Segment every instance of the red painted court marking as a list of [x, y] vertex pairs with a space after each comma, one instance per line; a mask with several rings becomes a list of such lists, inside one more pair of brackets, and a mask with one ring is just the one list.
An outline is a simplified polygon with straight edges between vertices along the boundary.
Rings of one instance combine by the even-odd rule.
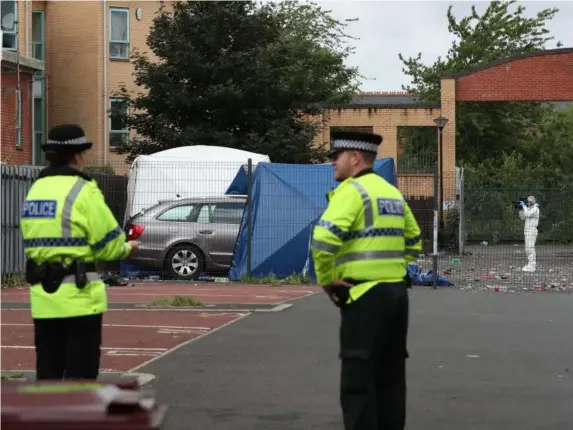
[[[311, 295], [320, 291], [320, 287], [310, 286], [294, 286], [284, 287], [257, 285], [244, 285], [228, 284], [220, 286], [214, 286], [210, 284], [137, 284], [133, 286], [108, 288], [108, 302], [113, 303], [150, 303], [158, 299], [166, 299], [179, 295], [186, 295], [195, 297], [204, 304], [226, 304], [230, 303], [243, 304], [261, 304], [278, 305], [296, 299]], [[29, 302], [29, 293], [27, 288], [16, 288], [1, 291], [1, 299], [6, 302]]]
[[[103, 342], [101, 368], [111, 371], [127, 371], [161, 355], [191, 340], [209, 333], [248, 314], [235, 312], [217, 312], [211, 313], [158, 311], [154, 312], [140, 311], [115, 311], [111, 310], [104, 315]], [[1, 332], [2, 336], [1, 363], [3, 370], [29, 370], [35, 368], [35, 351], [33, 345], [33, 327], [28, 310], [1, 310]]]

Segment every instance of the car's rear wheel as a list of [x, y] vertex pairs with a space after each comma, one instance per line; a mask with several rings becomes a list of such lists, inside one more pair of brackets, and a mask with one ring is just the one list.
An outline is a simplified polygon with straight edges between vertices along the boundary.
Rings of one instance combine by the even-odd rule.
[[165, 264], [168, 275], [177, 279], [195, 279], [200, 275], [204, 268], [204, 256], [197, 248], [191, 245], [180, 245], [173, 248], [168, 254]]

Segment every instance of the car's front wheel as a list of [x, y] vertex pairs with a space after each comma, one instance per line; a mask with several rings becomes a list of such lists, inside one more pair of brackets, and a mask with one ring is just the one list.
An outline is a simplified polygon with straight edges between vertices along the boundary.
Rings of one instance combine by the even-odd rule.
[[204, 256], [198, 249], [191, 245], [180, 245], [173, 248], [168, 254], [166, 261], [166, 270], [169, 276], [178, 279], [195, 279], [202, 273], [204, 266]]

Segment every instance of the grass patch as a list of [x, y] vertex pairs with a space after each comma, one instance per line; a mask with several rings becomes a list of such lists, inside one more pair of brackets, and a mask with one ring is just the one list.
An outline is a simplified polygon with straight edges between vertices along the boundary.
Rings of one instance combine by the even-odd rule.
[[16, 380], [25, 379], [24, 374], [18, 373], [12, 373], [8, 374], [2, 374], [0, 379], [3, 380]]
[[152, 302], [153, 306], [178, 307], [188, 307], [192, 306], [196, 307], [203, 306], [203, 304], [195, 298], [190, 296], [175, 296], [175, 297], [163, 299], [157, 299]]
[[8, 288], [23, 287], [27, 285], [25, 278], [23, 275], [6, 275], [2, 277], [1, 286], [1, 288]]
[[240, 283], [251, 284], [291, 285], [309, 285], [313, 283], [310, 277], [299, 274], [293, 274], [281, 279], [272, 273], [271, 275], [262, 278], [244, 277], [240, 279]]

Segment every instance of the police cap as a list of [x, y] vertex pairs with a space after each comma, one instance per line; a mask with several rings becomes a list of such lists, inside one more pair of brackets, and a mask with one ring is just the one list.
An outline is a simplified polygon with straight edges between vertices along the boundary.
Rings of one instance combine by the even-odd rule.
[[71, 152], [82, 152], [91, 148], [92, 147], [92, 143], [88, 141], [83, 129], [79, 126], [75, 124], [61, 124], [53, 127], [49, 130], [47, 142], [41, 146], [42, 150], [49, 152], [58, 152], [62, 151]]
[[339, 152], [347, 150], [351, 150], [374, 154], [378, 154], [378, 148], [382, 141], [382, 135], [362, 132], [342, 131], [331, 133], [331, 151], [329, 151], [328, 156], [331, 157]]

